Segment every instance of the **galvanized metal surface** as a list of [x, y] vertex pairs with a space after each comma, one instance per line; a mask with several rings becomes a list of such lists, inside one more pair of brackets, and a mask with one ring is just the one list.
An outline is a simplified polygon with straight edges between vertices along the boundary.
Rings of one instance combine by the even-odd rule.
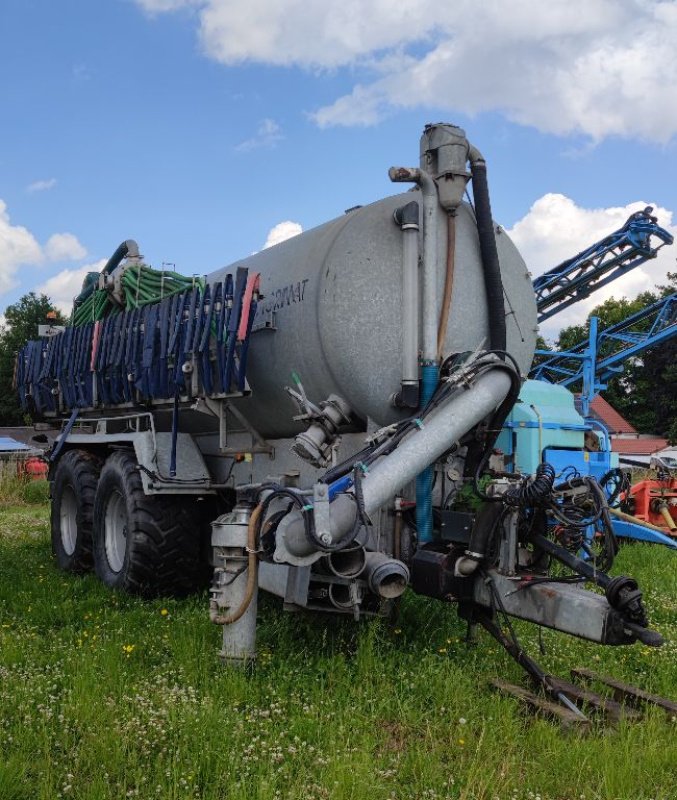
[[[421, 428], [405, 437], [393, 453], [377, 462], [363, 479], [362, 490], [364, 506], [368, 516], [377, 511], [389, 501], [422, 470], [448, 450], [459, 438], [470, 430], [497, 407], [509, 391], [510, 379], [505, 370], [496, 368], [478, 377], [467, 390], [462, 390], [429, 414]], [[278, 529], [275, 557], [277, 561], [299, 564], [311, 563], [320, 556], [320, 552], [306, 537], [300, 512], [296, 511], [287, 515]], [[331, 528], [333, 541], [338, 541], [352, 529], [356, 515], [356, 505], [348, 495], [339, 495], [331, 505]]]
[[100, 433], [71, 433], [66, 440], [70, 446], [90, 447], [94, 445], [128, 445], [133, 447], [139, 465], [143, 488], [146, 494], [189, 494], [198, 495], [214, 493], [211, 476], [201, 452], [192, 436], [186, 433], [179, 433], [177, 439], [177, 454], [176, 475], [170, 478], [171, 432], [158, 432], [152, 427], [146, 430], [132, 430], [107, 433], [104, 428]]
[[[604, 597], [574, 585], [554, 582], [537, 584], [532, 586], [520, 585], [519, 579], [510, 579], [492, 571], [490, 576], [508, 614], [588, 640], [600, 643], [608, 643], [611, 632], [610, 620], [615, 614]], [[490, 609], [494, 603], [491, 590], [482, 579], [474, 582], [474, 601]]]
[[[250, 510], [237, 506], [233, 511], [220, 517], [212, 523], [212, 545], [214, 549], [215, 569], [211, 592], [211, 607], [220, 614], [226, 609], [231, 614], [242, 605], [247, 592], [248, 572], [247, 534]], [[256, 620], [258, 600], [258, 588], [256, 588], [244, 613], [236, 620], [223, 626], [223, 634], [221, 658], [236, 664], [245, 664], [256, 658]]]
[[[383, 199], [237, 263], [261, 273], [262, 300], [256, 321], [274, 315], [275, 332], [258, 330], [252, 337], [247, 373], [253, 394], [245, 401], [234, 401], [260, 433], [270, 439], [295, 435], [303, 426], [290, 420], [295, 408], [283, 390], [294, 370], [300, 374], [309, 398], [317, 402], [335, 393], [343, 397], [363, 420], [369, 417], [379, 425], [388, 424], [404, 414], [391, 406], [390, 397], [399, 389], [402, 373], [403, 331], [402, 322], [402, 232], [393, 219], [394, 210], [417, 197], [417, 193], [406, 193]], [[454, 288], [445, 351], [452, 352], [474, 350], [488, 338], [489, 326], [476, 225], [471, 207], [465, 204], [458, 208]], [[525, 372], [530, 365], [535, 341], [536, 307], [531, 282], [523, 260], [504, 231], [496, 235], [505, 292], [509, 349]], [[446, 254], [446, 213], [438, 206], [438, 253]], [[444, 269], [437, 269], [435, 326], [438, 320], [444, 281]], [[215, 280], [237, 265], [232, 265], [208, 276]]]

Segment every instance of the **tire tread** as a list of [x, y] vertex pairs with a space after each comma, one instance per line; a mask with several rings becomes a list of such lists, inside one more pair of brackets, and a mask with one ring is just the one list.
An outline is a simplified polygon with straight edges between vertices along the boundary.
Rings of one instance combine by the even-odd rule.
[[[52, 486], [51, 521], [51, 541], [52, 551], [61, 569], [76, 573], [83, 573], [91, 570], [93, 563], [93, 520], [95, 496], [101, 468], [101, 459], [90, 451], [79, 449], [73, 449], [66, 452], [58, 462]], [[78, 503], [77, 526], [77, 541], [74, 553], [69, 556], [63, 549], [61, 542], [60, 517], [60, 499], [58, 495], [62, 488], [61, 484], [66, 481], [73, 486]]]
[[[95, 502], [96, 508], [95, 535], [98, 539], [95, 556], [99, 576], [108, 584], [132, 593], [148, 596], [161, 595], [183, 596], [196, 590], [199, 584], [200, 568], [200, 541], [195, 514], [189, 514], [189, 504], [185, 497], [153, 496], [145, 495], [136, 460], [133, 454], [127, 451], [116, 451], [107, 460], [102, 472], [101, 489]], [[105, 558], [105, 547], [103, 543], [103, 511], [107, 486], [110, 481], [117, 482], [127, 501], [128, 529], [128, 557], [117, 579], [111, 580], [99, 563], [101, 558]]]

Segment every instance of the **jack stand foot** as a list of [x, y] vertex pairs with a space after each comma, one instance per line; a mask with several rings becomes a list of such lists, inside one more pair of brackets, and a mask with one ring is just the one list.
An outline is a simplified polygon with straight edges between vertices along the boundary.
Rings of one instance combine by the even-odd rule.
[[478, 642], [477, 635], [477, 623], [468, 620], [465, 639], [464, 640], [467, 647], [473, 647], [477, 646]]

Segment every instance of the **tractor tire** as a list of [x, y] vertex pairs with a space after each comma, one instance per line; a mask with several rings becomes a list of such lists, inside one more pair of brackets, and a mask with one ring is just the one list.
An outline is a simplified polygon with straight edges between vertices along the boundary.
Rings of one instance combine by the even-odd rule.
[[57, 465], [51, 488], [51, 538], [52, 552], [60, 569], [75, 573], [83, 573], [92, 569], [93, 523], [94, 500], [102, 462], [98, 457], [84, 450], [70, 450], [63, 455]]
[[167, 595], [184, 596], [198, 588], [200, 573], [200, 539], [198, 523], [194, 514], [190, 514], [191, 503], [188, 499], [165, 496], [148, 496], [144, 493], [136, 459], [132, 453], [125, 451], [116, 451], [108, 458], [102, 469], [94, 503], [94, 562], [97, 575], [104, 584], [112, 588], [145, 596]]

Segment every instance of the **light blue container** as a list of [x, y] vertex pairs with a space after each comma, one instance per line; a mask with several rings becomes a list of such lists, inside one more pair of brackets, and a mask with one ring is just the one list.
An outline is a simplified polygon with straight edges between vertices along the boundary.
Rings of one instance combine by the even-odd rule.
[[[618, 456], [605, 450], [598, 452], [589, 452], [584, 449], [586, 431], [593, 429], [575, 409], [574, 396], [567, 388], [541, 381], [527, 380], [522, 387], [519, 398], [505, 424], [496, 445], [505, 455], [507, 469], [524, 474], [533, 474], [540, 462], [547, 461], [554, 466], [559, 475], [568, 467], [573, 467], [581, 474], [599, 477], [610, 468], [618, 465]], [[603, 447], [609, 439], [603, 436]]]

